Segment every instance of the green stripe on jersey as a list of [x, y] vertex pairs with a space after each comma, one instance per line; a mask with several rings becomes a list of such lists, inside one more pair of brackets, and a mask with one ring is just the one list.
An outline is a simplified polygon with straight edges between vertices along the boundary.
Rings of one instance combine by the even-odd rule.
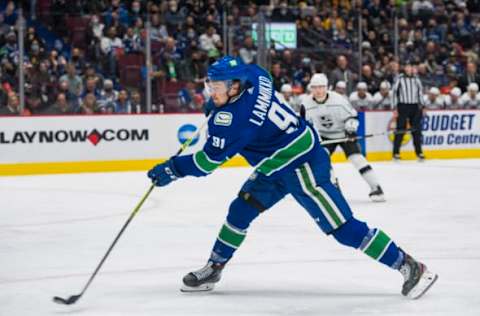
[[223, 163], [224, 162], [220, 162], [216, 161], [210, 159], [203, 150], [201, 150], [194, 154], [193, 157], [194, 162], [197, 167], [198, 168], [202, 171], [206, 173], [210, 173]]
[[315, 138], [310, 128], [307, 127], [303, 133], [296, 138], [285, 147], [277, 151], [270, 156], [264, 159], [258, 164], [256, 168], [258, 172], [262, 173], [268, 176], [278, 170], [282, 169], [297, 158], [311, 150], [313, 147]]
[[324, 214], [331, 218], [335, 224], [331, 226], [335, 229], [344, 223], [343, 222], [338, 215], [332, 206], [322, 194], [317, 190], [315, 188], [309, 177], [305, 166], [303, 165], [299, 168], [304, 183], [306, 188], [317, 200], [323, 207], [326, 210], [327, 214]]
[[376, 260], [379, 260], [386, 250], [386, 249], [390, 243], [391, 239], [381, 230], [377, 230], [377, 232], [374, 236], [373, 239], [368, 246], [364, 251], [365, 253], [366, 254]]
[[237, 230], [233, 228], [227, 223], [225, 223], [222, 228], [219, 234], [218, 239], [227, 245], [230, 246], [235, 249], [239, 247], [245, 238], [246, 234], [247, 233], [243, 232]]

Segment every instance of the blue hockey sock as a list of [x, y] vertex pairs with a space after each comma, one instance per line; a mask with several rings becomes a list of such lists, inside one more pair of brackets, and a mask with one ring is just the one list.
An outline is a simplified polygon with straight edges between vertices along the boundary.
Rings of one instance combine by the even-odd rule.
[[211, 254], [210, 261], [217, 263], [225, 263], [232, 257], [234, 253], [242, 243], [246, 236], [246, 230], [241, 230], [228, 223], [227, 220], [222, 227], [215, 243]]
[[372, 258], [394, 269], [398, 269], [403, 261], [404, 254], [390, 238], [389, 236], [379, 229], [369, 229], [366, 223], [359, 221], [353, 217], [339, 228], [332, 233], [335, 239], [341, 243], [348, 246], [359, 249]]
[[230, 207], [226, 222], [225, 222], [220, 231], [211, 254], [210, 261], [217, 263], [225, 263], [232, 257], [234, 253], [240, 246], [246, 237], [247, 229], [252, 221], [259, 215], [259, 211], [255, 208], [245, 202], [243, 199], [237, 198], [232, 203]]

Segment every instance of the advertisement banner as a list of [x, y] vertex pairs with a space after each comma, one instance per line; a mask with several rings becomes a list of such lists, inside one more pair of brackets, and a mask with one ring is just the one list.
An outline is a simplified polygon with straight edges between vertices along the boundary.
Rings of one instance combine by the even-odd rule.
[[[14, 174], [18, 168], [22, 174], [29, 174], [28, 164], [37, 164], [39, 170], [42, 163], [50, 163], [49, 168], [54, 163], [90, 162], [104, 162], [105, 166], [112, 165], [112, 170], [125, 169], [136, 166], [123, 164], [115, 169], [113, 161], [148, 161], [149, 165], [153, 161], [166, 159], [176, 153], [183, 142], [190, 138], [207, 119], [203, 114], [175, 114], [173, 115], [111, 115], [89, 116], [9, 117], [0, 117], [0, 174]], [[206, 138], [206, 129], [196, 138], [185, 152], [192, 152], [201, 148]], [[82, 170], [79, 164], [75, 170]], [[68, 164], [60, 169], [68, 169]]]
[[[480, 150], [480, 111], [476, 110], [458, 110], [454, 111], [444, 110], [428, 111], [422, 121], [422, 141], [424, 151], [435, 154], [436, 151], [446, 153], [446, 152], [476, 150]], [[365, 134], [376, 134], [394, 130], [396, 122], [393, 118], [392, 112], [380, 111], [365, 112]], [[376, 153], [391, 152], [392, 150], [394, 136], [392, 132], [387, 134], [373, 137], [366, 139], [366, 150], [368, 154], [372, 156]], [[402, 145], [401, 151], [413, 151], [413, 142], [411, 133], [406, 133]]]

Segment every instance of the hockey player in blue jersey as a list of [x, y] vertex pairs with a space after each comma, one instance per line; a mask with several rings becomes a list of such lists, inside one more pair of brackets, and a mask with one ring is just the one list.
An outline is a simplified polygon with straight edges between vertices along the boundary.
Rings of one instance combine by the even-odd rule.
[[361, 250], [367, 255], [393, 269], [399, 270], [404, 278], [402, 294], [414, 300], [424, 294], [437, 279], [437, 275], [429, 271], [425, 265], [415, 260], [396, 245], [385, 232], [376, 228], [371, 228], [365, 223], [355, 218], [347, 202], [339, 191], [330, 181], [330, 159], [327, 151], [322, 148], [317, 135], [304, 119], [297, 117], [289, 106], [281, 102], [273, 88], [271, 76], [259, 66], [242, 64], [240, 60], [227, 56], [209, 66], [207, 84], [214, 106], [208, 124], [208, 137], [203, 149], [192, 155], [176, 156], [150, 170], [147, 175], [157, 186], [164, 186], [180, 178], [188, 176], [206, 176], [236, 154], [242, 155], [255, 170], [242, 187], [230, 206], [226, 220], [219, 233], [207, 263], [203, 268], [187, 274], [183, 279], [183, 291], [209, 291], [220, 280], [223, 269], [244, 240], [250, 223], [258, 216], [269, 209], [288, 194], [292, 195], [296, 200], [310, 215], [324, 233], [332, 236], [341, 244]]

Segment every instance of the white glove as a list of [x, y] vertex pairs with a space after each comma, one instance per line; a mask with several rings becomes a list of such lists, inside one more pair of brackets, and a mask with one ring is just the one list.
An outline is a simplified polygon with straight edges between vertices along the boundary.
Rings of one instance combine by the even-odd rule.
[[345, 121], [345, 131], [348, 133], [356, 133], [357, 129], [358, 129], [359, 123], [357, 119], [355, 118], [350, 118]]

